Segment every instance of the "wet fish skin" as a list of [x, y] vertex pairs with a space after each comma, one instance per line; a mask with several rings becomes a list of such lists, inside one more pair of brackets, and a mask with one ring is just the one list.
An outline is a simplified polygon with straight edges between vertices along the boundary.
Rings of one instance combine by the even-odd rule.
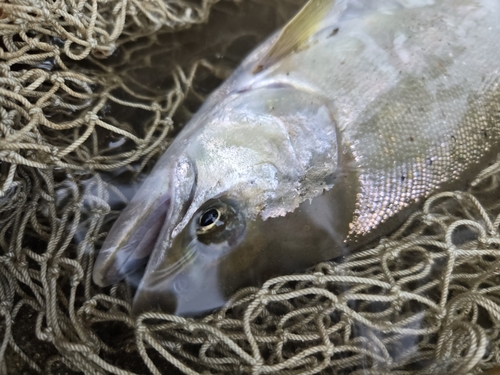
[[[135, 312], [158, 308], [183, 315], [193, 315], [221, 306], [237, 288], [248, 285], [258, 285], [269, 277], [287, 274], [353, 250], [395, 228], [418, 206], [419, 201], [437, 191], [461, 188], [500, 151], [500, 53], [496, 43], [500, 30], [500, 3], [493, 0], [347, 0], [329, 3], [333, 8], [307, 43], [284, 55], [280, 47], [280, 58], [277, 62], [267, 55], [276, 41], [281, 42], [283, 35], [276, 35], [252, 53], [234, 74], [211, 96], [162, 157], [144, 185], [113, 227], [96, 262], [93, 278], [98, 285], [112, 284], [129, 275], [151, 256], [134, 301]], [[213, 207], [224, 213], [219, 223], [205, 232], [200, 227], [200, 218]]]

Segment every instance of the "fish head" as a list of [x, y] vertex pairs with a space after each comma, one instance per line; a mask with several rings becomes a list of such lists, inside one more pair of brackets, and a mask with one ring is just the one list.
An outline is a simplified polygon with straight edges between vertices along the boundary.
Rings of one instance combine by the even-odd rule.
[[[112, 247], [117, 255], [135, 235], [142, 243], [119, 262], [111, 261], [116, 274], [127, 276], [137, 267], [130, 259], [142, 259], [151, 253], [134, 300], [134, 312], [158, 309], [180, 315], [196, 315], [222, 306], [237, 288], [262, 283], [267, 277], [286, 273], [309, 265], [314, 257], [303, 250], [306, 244], [317, 246], [318, 231], [329, 230], [313, 224], [316, 219], [304, 205], [332, 186], [331, 177], [335, 170], [338, 157], [337, 134], [330, 112], [321, 97], [290, 88], [258, 89], [231, 96], [211, 108], [202, 110], [176, 139], [159, 162], [141, 190], [124, 212], [113, 228], [103, 249], [104, 254]], [[95, 267], [94, 280], [101, 281], [103, 272]], [[155, 213], [161, 205], [162, 215]], [[117, 225], [118, 235], [112, 232]]]

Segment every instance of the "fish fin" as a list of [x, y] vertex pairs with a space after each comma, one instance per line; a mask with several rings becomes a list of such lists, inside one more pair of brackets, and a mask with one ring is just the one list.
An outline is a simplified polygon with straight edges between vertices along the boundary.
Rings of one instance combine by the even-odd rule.
[[318, 31], [324, 18], [333, 10], [336, 14], [340, 15], [346, 4], [346, 0], [310, 0], [293, 19], [289, 23], [284, 26], [277, 39], [266, 54], [258, 63], [253, 71], [254, 75], [271, 66], [284, 57], [296, 51], [302, 47], [306, 41]]

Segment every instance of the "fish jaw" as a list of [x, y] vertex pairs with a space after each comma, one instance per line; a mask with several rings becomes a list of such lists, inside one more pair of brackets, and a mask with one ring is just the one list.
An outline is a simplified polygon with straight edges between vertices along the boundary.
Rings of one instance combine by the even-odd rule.
[[[128, 277], [135, 276], [137, 272], [144, 268], [148, 262], [151, 254], [158, 244], [168, 246], [160, 237], [164, 227], [172, 228], [174, 224], [185, 210], [185, 206], [189, 204], [192, 190], [195, 185], [196, 174], [189, 159], [177, 153], [176, 147], [172, 147], [160, 159], [138, 192], [116, 221], [105, 240], [94, 265], [93, 274], [93, 279], [96, 284], [102, 287], [114, 284]], [[171, 238], [167, 234], [166, 238]]]
[[179, 247], [175, 244], [168, 251], [168, 255], [153, 270], [149, 269], [144, 275], [140, 283], [133, 302], [133, 314], [137, 315], [143, 312], [157, 310], [182, 316], [196, 316], [220, 307], [227, 301], [226, 295], [222, 292], [216, 264], [218, 260], [214, 253], [200, 252], [198, 246], [188, 247]]
[[[202, 206], [180, 233], [174, 236], [171, 244], [166, 251], [155, 251], [136, 293], [133, 308], [135, 314], [145, 311], [158, 309], [184, 316], [196, 315], [221, 306], [225, 301], [226, 293], [222, 292], [226, 284], [219, 279], [218, 269], [221, 263], [227, 255], [234, 251], [246, 236], [246, 225], [247, 221], [237, 202], [224, 196], [207, 202]], [[219, 223], [214, 232], [199, 233], [201, 219], [205, 212], [215, 209], [222, 213], [218, 216]], [[166, 224], [160, 238], [172, 237], [171, 232]]]

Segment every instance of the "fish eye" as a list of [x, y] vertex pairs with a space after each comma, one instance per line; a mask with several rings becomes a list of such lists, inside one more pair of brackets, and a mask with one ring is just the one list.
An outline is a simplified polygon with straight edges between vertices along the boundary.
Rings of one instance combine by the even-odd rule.
[[211, 200], [201, 207], [198, 214], [193, 222], [194, 227], [193, 229], [199, 242], [206, 244], [234, 243], [238, 241], [245, 228], [245, 220], [236, 202], [231, 201], [227, 199], [216, 199]]
[[222, 220], [222, 214], [220, 209], [216, 208], [209, 208], [200, 216], [199, 221], [199, 226], [198, 233], [204, 233], [211, 230], [215, 227], [218, 227], [224, 224]]

